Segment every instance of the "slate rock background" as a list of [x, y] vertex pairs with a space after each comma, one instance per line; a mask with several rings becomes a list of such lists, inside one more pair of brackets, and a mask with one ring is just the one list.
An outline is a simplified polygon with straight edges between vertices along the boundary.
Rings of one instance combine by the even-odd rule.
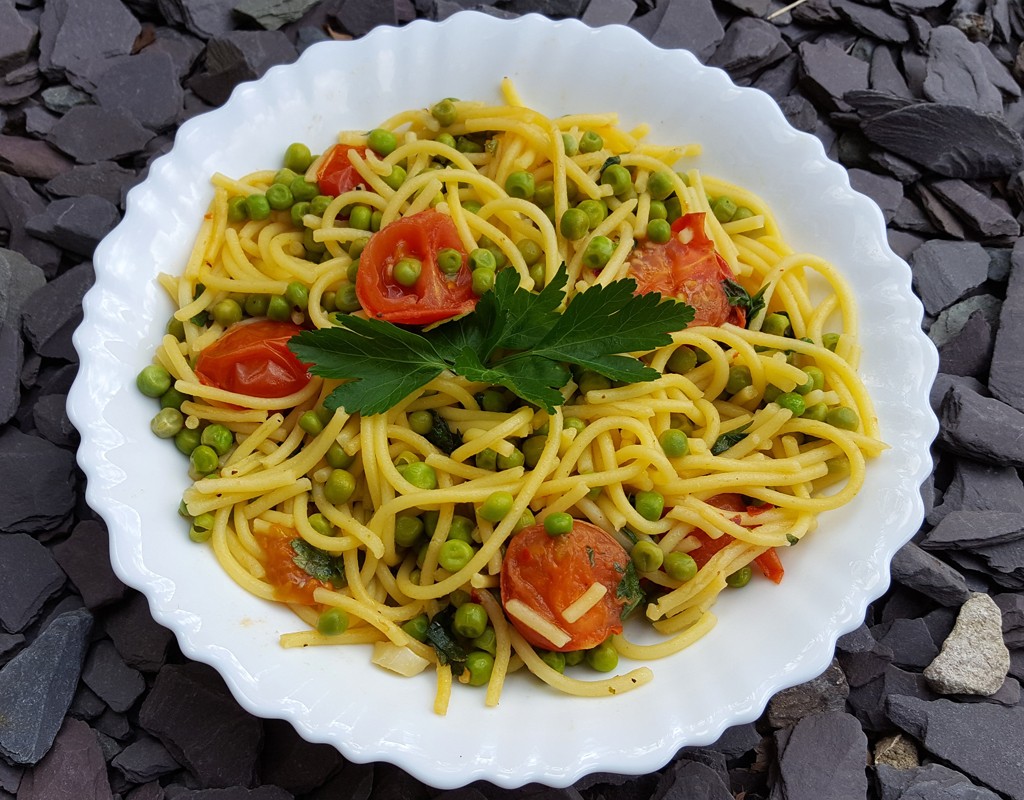
[[[778, 0], [117, 0], [0, 0], [0, 800], [339, 800], [523, 798], [609, 800], [694, 798], [764, 800], [1024, 799], [1024, 481], [1024, 212], [1024, 9], [1018, 0], [811, 0], [786, 6]], [[638, 777], [595, 774], [562, 791], [534, 785], [508, 792], [482, 783], [448, 793], [429, 789], [390, 764], [352, 765], [329, 747], [304, 743], [285, 722], [255, 719], [237, 705], [213, 670], [184, 659], [168, 632], [153, 622], [142, 596], [120, 584], [109, 566], [105, 528], [83, 501], [84, 481], [72, 458], [78, 440], [63, 408], [77, 365], [70, 338], [81, 317], [80, 300], [93, 281], [92, 248], [119, 221], [126, 191], [142, 179], [151, 160], [169, 149], [179, 123], [226, 100], [232, 88], [324, 39], [358, 37], [378, 25], [400, 25], [420, 16], [440, 20], [467, 6], [506, 18], [535, 10], [553, 17], [578, 17], [590, 25], [629, 24], [660, 47], [682, 47], [774, 97], [794, 126], [817, 135], [831, 157], [849, 168], [852, 184], [879, 202], [894, 250], [908, 260], [942, 364], [930, 399], [942, 422], [933, 475], [923, 488], [928, 514], [920, 533], [895, 557], [892, 589], [870, 607], [863, 626], [839, 640], [835, 661], [821, 677], [775, 696], [759, 721], [729, 729], [713, 747], [683, 749], [662, 771]], [[953, 673], [999, 688], [991, 695], [943, 695]]]

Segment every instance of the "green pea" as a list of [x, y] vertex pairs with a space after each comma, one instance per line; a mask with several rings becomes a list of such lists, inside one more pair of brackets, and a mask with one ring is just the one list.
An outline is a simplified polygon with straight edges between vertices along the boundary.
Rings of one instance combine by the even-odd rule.
[[279, 183], [274, 183], [267, 189], [265, 194], [266, 200], [270, 208], [274, 210], [282, 210], [289, 209], [295, 201], [289, 187]]
[[370, 230], [372, 211], [370, 207], [360, 204], [356, 204], [349, 209], [349, 227], [360, 230]]
[[205, 513], [196, 517], [190, 526], [189, 533], [190, 540], [196, 543], [203, 543], [207, 541], [211, 538], [214, 518], [212, 514]]
[[731, 221], [736, 221], [749, 218], [754, 216], [754, 212], [749, 208], [745, 206], [739, 206], [733, 216]]
[[514, 499], [511, 493], [506, 491], [497, 491], [490, 494], [478, 510], [480, 517], [493, 523], [502, 520], [508, 513], [511, 509], [514, 502]]
[[662, 432], [659, 437], [659, 442], [665, 455], [670, 458], [677, 458], [687, 455], [689, 451], [688, 438], [684, 432], [675, 428], [669, 428]]
[[545, 517], [544, 523], [545, 532], [550, 536], [554, 537], [568, 534], [572, 531], [575, 521], [571, 514], [564, 512], [553, 512]]
[[269, 298], [266, 315], [271, 319], [277, 321], [288, 321], [291, 317], [291, 304], [287, 301], [283, 295], [274, 295]]
[[496, 654], [497, 646], [496, 634], [493, 628], [488, 625], [481, 634], [473, 638], [471, 643], [474, 648], [488, 653], [492, 656]]
[[308, 289], [303, 283], [296, 281], [292, 281], [286, 287], [284, 297], [293, 307], [304, 310], [308, 307]]
[[655, 201], [663, 201], [674, 192], [674, 185], [670, 172], [660, 171], [651, 174], [648, 180], [647, 187], [647, 191]]
[[407, 178], [407, 173], [404, 168], [396, 164], [392, 168], [388, 175], [382, 177], [383, 182], [393, 190], [397, 190]]
[[493, 288], [495, 279], [495, 271], [484, 268], [479, 268], [472, 271], [471, 284], [473, 292], [478, 296], [482, 296]]
[[184, 341], [185, 337], [184, 328], [184, 323], [172, 316], [169, 320], [165, 329], [167, 333], [175, 337], [179, 342]]
[[346, 453], [340, 444], [333, 443], [325, 455], [325, 459], [329, 466], [335, 469], [346, 469], [354, 463], [355, 457]]
[[677, 374], [686, 374], [696, 367], [697, 359], [697, 355], [693, 348], [684, 345], [677, 348], [671, 355], [667, 361], [666, 368], [671, 372]]
[[230, 223], [243, 223], [248, 217], [248, 211], [246, 205], [246, 198], [241, 196], [234, 196], [228, 200], [227, 213], [227, 218]]
[[489, 681], [493, 671], [494, 659], [490, 654], [484, 651], [472, 651], [466, 657], [465, 665], [466, 669], [469, 674], [469, 685], [474, 686], [481, 686], [486, 685]]
[[151, 364], [142, 369], [137, 376], [136, 383], [138, 390], [146, 397], [159, 398], [172, 387], [172, 379], [170, 373], [162, 366], [155, 364]]
[[424, 526], [423, 522], [419, 517], [406, 515], [396, 517], [395, 522], [395, 543], [400, 546], [405, 547], [410, 547], [416, 544], [420, 538], [424, 530]]
[[664, 202], [655, 200], [650, 203], [649, 214], [649, 220], [667, 220], [667, 210]]
[[435, 104], [431, 109], [431, 114], [440, 125], [447, 127], [451, 125], [456, 121], [458, 116], [457, 109], [454, 103], [449, 97]]
[[182, 393], [172, 386], [164, 394], [160, 396], [160, 407], [163, 409], [169, 409], [180, 410], [182, 403], [190, 398], [190, 396]]
[[318, 616], [316, 627], [319, 633], [326, 636], [332, 636], [342, 634], [347, 630], [349, 623], [349, 618], [347, 613], [339, 608], [331, 608], [324, 611]]
[[600, 270], [608, 263], [615, 250], [615, 244], [607, 236], [599, 235], [592, 238], [588, 243], [583, 253], [582, 260], [585, 266], [593, 270]]
[[684, 583], [695, 577], [698, 571], [698, 567], [694, 558], [687, 553], [677, 551], [673, 551], [665, 555], [663, 564], [665, 572], [670, 578]]
[[578, 388], [580, 393], [585, 394], [591, 391], [601, 391], [611, 388], [611, 381], [606, 377], [590, 370], [585, 370], [580, 375], [577, 381]]
[[543, 662], [558, 673], [564, 673], [566, 665], [566, 659], [565, 654], [557, 651], [538, 651], [538, 654]]
[[199, 431], [184, 428], [175, 435], [174, 439], [175, 445], [179, 451], [188, 457], [200, 444], [200, 439], [201, 435]]
[[664, 508], [664, 498], [661, 493], [654, 491], [638, 491], [634, 498], [634, 504], [639, 515], [645, 519], [651, 521], [655, 521], [661, 518]]
[[728, 378], [725, 389], [727, 393], [731, 395], [735, 394], [751, 385], [752, 381], [751, 372], [748, 366], [744, 365], [736, 365], [729, 368]]
[[368, 147], [380, 156], [386, 156], [393, 152], [396, 148], [398, 143], [395, 134], [385, 129], [379, 128], [375, 128], [368, 133], [367, 138], [367, 143]]
[[574, 430], [580, 433], [586, 427], [586, 423], [581, 418], [574, 416], [564, 418], [563, 427], [566, 430]]
[[664, 203], [666, 211], [666, 220], [671, 223], [674, 222], [682, 216], [682, 209], [681, 202], [678, 197], [672, 196], [665, 200]]
[[615, 670], [618, 664], [618, 654], [614, 647], [609, 641], [605, 641], [593, 648], [587, 650], [585, 659], [588, 665], [596, 671], [605, 673], [610, 672]]
[[335, 532], [335, 527], [324, 515], [318, 512], [308, 517], [308, 522], [313, 529], [322, 535], [327, 536], [333, 536]]
[[452, 627], [455, 633], [466, 638], [471, 639], [481, 635], [488, 625], [488, 615], [483, 606], [474, 602], [466, 602], [459, 606], [452, 621]]
[[310, 201], [320, 193], [318, 184], [306, 181], [304, 177], [300, 175], [293, 180], [289, 188], [296, 202]]
[[421, 614], [401, 624], [401, 629], [412, 638], [421, 642], [426, 640], [427, 632], [429, 625], [429, 620], [426, 614]]
[[399, 468], [399, 473], [410, 483], [417, 488], [425, 490], [431, 490], [436, 489], [438, 484], [436, 472], [433, 467], [421, 461], [418, 461]]
[[859, 426], [859, 418], [856, 412], [851, 408], [844, 406], [839, 406], [829, 410], [826, 416], [826, 422], [834, 427], [846, 430], [855, 431]]
[[818, 403], [807, 407], [801, 416], [804, 419], [815, 421], [824, 422], [826, 419], [828, 411], [828, 407], [823, 403]]
[[582, 134], [579, 140], [578, 148], [580, 153], [589, 153], [596, 152], [602, 149], [604, 145], [602, 137], [594, 131], [587, 131]]
[[357, 295], [356, 288], [352, 283], [347, 283], [340, 287], [336, 294], [335, 303], [339, 311], [346, 313], [351, 313], [358, 310], [362, 307]]
[[822, 343], [825, 348], [835, 353], [835, 351], [841, 338], [841, 334], [835, 333], [825, 333], [822, 337]]
[[441, 567], [450, 573], [456, 573], [465, 567], [473, 557], [475, 550], [470, 544], [461, 540], [456, 539], [444, 542], [441, 546], [438, 553], [438, 562]]
[[261, 221], [266, 219], [270, 216], [271, 207], [265, 195], [261, 194], [253, 194], [245, 198], [245, 205], [248, 216], [253, 220]]
[[572, 135], [568, 133], [563, 133], [562, 136], [563, 148], [566, 156], [571, 157], [576, 155], [579, 151], [579, 144], [576, 138]]
[[563, 214], [560, 221], [559, 226], [560, 233], [567, 239], [574, 241], [578, 240], [584, 237], [589, 229], [589, 219], [586, 213], [578, 208], [569, 208]]
[[496, 459], [496, 465], [499, 470], [505, 470], [523, 466], [525, 462], [525, 457], [520, 449], [514, 448], [511, 454], [507, 456], [499, 454]]
[[347, 503], [354, 493], [356, 486], [354, 475], [344, 469], [333, 469], [329, 475], [323, 487], [325, 498], [334, 505], [341, 505]]
[[543, 251], [538, 243], [530, 239], [521, 239], [515, 244], [527, 266], [531, 267], [539, 262], [543, 255]]
[[779, 395], [774, 401], [781, 407], [791, 411], [794, 416], [800, 416], [806, 409], [806, 405], [802, 396], [796, 392], [787, 392]]
[[656, 543], [648, 539], [640, 539], [631, 547], [630, 556], [638, 572], [653, 572], [660, 568], [664, 560], [664, 553]]
[[649, 219], [646, 231], [648, 239], [653, 242], [659, 244], [667, 243], [671, 238], [672, 233], [670, 224], [663, 218]]
[[419, 410], [410, 413], [407, 418], [410, 429], [421, 436], [429, 433], [433, 426], [433, 416], [429, 411]]
[[199, 475], [204, 476], [213, 472], [219, 467], [219, 458], [217, 452], [210, 446], [201, 444], [192, 450], [190, 457], [190, 464], [192, 471]]
[[525, 170], [520, 170], [510, 173], [505, 182], [505, 190], [511, 197], [530, 200], [534, 197], [535, 189], [535, 180], [533, 174]]
[[443, 273], [450, 276], [457, 274], [461, 269], [463, 265], [463, 254], [454, 248], [444, 248], [437, 253], [435, 259], [438, 266]]
[[326, 195], [318, 194], [309, 201], [309, 213], [319, 217], [324, 215], [334, 198]]
[[234, 444], [234, 436], [231, 430], [221, 424], [217, 423], [209, 425], [202, 431], [201, 438], [201, 443], [211, 448], [220, 456], [226, 455]]
[[772, 313], [765, 317], [762, 323], [761, 332], [778, 336], [786, 336], [790, 330], [790, 321], [787, 315], [776, 313]]
[[522, 443], [521, 447], [524, 457], [524, 463], [526, 467], [532, 469], [538, 462], [545, 446], [547, 437], [538, 435], [529, 437]]
[[306, 433], [312, 436], [318, 435], [323, 431], [324, 424], [319, 415], [313, 411], [306, 411], [300, 417], [298, 423], [299, 427]]
[[280, 184], [286, 186], [290, 186], [291, 182], [299, 175], [294, 170], [287, 168], [282, 168], [275, 173], [273, 180], [273, 184]]
[[471, 270], [483, 269], [493, 271], [497, 270], [497, 260], [494, 254], [490, 249], [479, 247], [471, 251], [469, 255], [469, 266]]
[[601, 175], [601, 183], [610, 186], [614, 195], [618, 196], [623, 194], [632, 188], [632, 177], [628, 169], [619, 164], [612, 164], [605, 168]]
[[[809, 380], [810, 388], [800, 393], [804, 394], [811, 391], [824, 389], [825, 373], [819, 368], [815, 366], [808, 366], [803, 369]], [[804, 388], [808, 385], [806, 384], [800, 388]]]
[[724, 223], [731, 221], [737, 209], [736, 203], [729, 196], [721, 196], [716, 199], [711, 208], [712, 212], [718, 221]]
[[533, 203], [542, 208], [554, 204], [554, 185], [552, 181], [544, 181], [536, 183], [532, 199]]
[[305, 173], [312, 162], [313, 158], [309, 147], [302, 143], [292, 143], [286, 148], [283, 161], [284, 167], [291, 170], [296, 173]]
[[405, 257], [400, 259], [393, 265], [392, 276], [396, 282], [403, 286], [410, 287], [415, 286], [422, 273], [422, 262], [418, 259], [411, 257]]
[[582, 211], [587, 215], [588, 225], [588, 230], [593, 230], [607, 217], [608, 209], [604, 201], [588, 198], [577, 204], [576, 208]]
[[293, 203], [289, 212], [291, 221], [294, 227], [299, 228], [304, 228], [304, 216], [311, 212], [311, 203], [307, 201]]
[[745, 565], [738, 570], [732, 573], [726, 578], [726, 582], [729, 587], [736, 588], [742, 588], [748, 584], [752, 576], [752, 571], [750, 565]]
[[478, 468], [492, 471], [496, 471], [496, 466], [497, 452], [490, 448], [486, 448], [475, 456], [474, 463]]
[[[436, 137], [435, 141], [446, 146], [454, 149], [456, 145], [455, 139], [449, 132], [442, 132]], [[441, 161], [447, 162], [447, 158]]]
[[215, 304], [212, 309], [212, 314], [215, 321], [225, 327], [229, 326], [240, 321], [243, 315], [243, 311], [242, 307], [236, 300], [230, 299], [224, 299]]
[[153, 418], [150, 424], [151, 430], [157, 437], [165, 439], [173, 438], [181, 431], [184, 425], [184, 418], [181, 412], [174, 408], [162, 408]]

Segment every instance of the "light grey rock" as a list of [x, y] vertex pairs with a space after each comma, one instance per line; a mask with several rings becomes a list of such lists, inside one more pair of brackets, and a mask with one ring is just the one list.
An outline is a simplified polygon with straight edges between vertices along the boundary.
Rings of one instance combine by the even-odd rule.
[[965, 694], [992, 695], [1002, 687], [1010, 667], [1009, 652], [1003, 641], [1001, 610], [987, 594], [975, 593], [962, 606], [953, 630], [943, 644], [939, 655], [923, 672], [933, 690], [941, 694]]

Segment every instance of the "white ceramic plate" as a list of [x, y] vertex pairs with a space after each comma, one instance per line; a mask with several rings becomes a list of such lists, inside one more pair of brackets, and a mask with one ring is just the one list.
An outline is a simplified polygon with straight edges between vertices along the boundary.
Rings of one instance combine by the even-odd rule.
[[[591, 30], [580, 23], [530, 16], [511, 22], [463, 12], [440, 24], [416, 22], [402, 29], [379, 29], [359, 41], [316, 44], [293, 65], [274, 68], [260, 81], [239, 86], [224, 107], [183, 124], [171, 152], [154, 163], [146, 181], [129, 193], [125, 218], [95, 251], [96, 283], [84, 300], [85, 318], [74, 339], [82, 364], [69, 399], [69, 414], [83, 436], [78, 459], [88, 478], [87, 500], [109, 524], [112, 565], [124, 582], [146, 594], [155, 619], [175, 632], [183, 652], [218, 669], [241, 704], [256, 715], [288, 719], [309, 740], [334, 744], [351, 761], [392, 761], [427, 783], [446, 788], [484, 778], [506, 788], [536, 781], [563, 787], [590, 772], [647, 773], [663, 766], [681, 746], [713, 743], [727, 726], [756, 719], [774, 692], [820, 675], [833, 654], [835, 638], [860, 624], [867, 604], [887, 588], [890, 556], [918, 529], [923, 511], [918, 488], [931, 469], [928, 448], [938, 429], [926, 397], [937, 368], [937, 354], [919, 328], [923, 309], [911, 292], [909, 268], [887, 248], [882, 215], [871, 201], [851, 190], [845, 170], [827, 159], [817, 139], [793, 130], [768, 95], [734, 86], [723, 72], [703, 67], [688, 52], [660, 50], [626, 27]], [[599, 700], [564, 697], [525, 675], [510, 680], [498, 708], [485, 709], [481, 693], [459, 686], [445, 718], [432, 714], [433, 676], [401, 679], [372, 666], [365, 647], [281, 650], [277, 635], [301, 627], [289, 611], [248, 596], [223, 574], [208, 549], [190, 543], [175, 510], [187, 482], [180, 454], [148, 432], [154, 405], [135, 390], [134, 376], [150, 359], [172, 309], [154, 279], [159, 271], [180, 272], [212, 192], [208, 178], [215, 170], [234, 176], [274, 165], [292, 140], [323, 149], [340, 129], [370, 128], [400, 109], [426, 105], [446, 96], [498, 101], [501, 77], [510, 76], [528, 103], [549, 114], [617, 110], [625, 127], [648, 121], [653, 141], [702, 143], [701, 169], [749, 188], [768, 200], [793, 246], [831, 259], [854, 285], [862, 313], [863, 372], [891, 450], [871, 464], [864, 491], [850, 507], [825, 515], [810, 540], [785, 554], [786, 578], [779, 587], [760, 580], [718, 602], [718, 627], [692, 649], [654, 664], [654, 683], [627, 695]]]

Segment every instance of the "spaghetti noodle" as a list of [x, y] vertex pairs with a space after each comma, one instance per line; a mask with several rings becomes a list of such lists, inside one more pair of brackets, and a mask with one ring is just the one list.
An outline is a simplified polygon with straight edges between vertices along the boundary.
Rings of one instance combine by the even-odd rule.
[[[646, 666], [598, 681], [568, 668], [584, 659], [600, 671], [616, 671], [618, 656], [648, 661], [679, 652], [713, 628], [712, 606], [720, 592], [750, 580], [752, 564], [776, 581], [783, 572], [777, 553], [815, 530], [818, 515], [848, 503], [863, 484], [866, 460], [883, 452], [870, 398], [857, 376], [857, 309], [840, 273], [822, 259], [790, 250], [768, 208], [752, 193], [693, 170], [673, 171], [700, 148], [648, 144], [644, 127], [625, 132], [611, 113], [548, 118], [525, 106], [507, 81], [503, 106], [452, 100], [394, 116], [371, 133], [343, 132], [335, 149], [314, 161], [289, 148], [290, 167], [235, 179], [214, 175], [215, 196], [182, 275], [159, 277], [177, 308], [139, 388], [162, 401], [152, 429], [190, 456], [192, 483], [180, 507], [195, 541], [209, 541], [225, 573], [253, 595], [289, 604], [310, 629], [282, 636], [284, 647], [373, 643], [374, 662], [405, 675], [436, 667], [436, 711], [447, 709], [453, 681], [487, 685], [486, 704], [497, 705], [506, 676], [523, 667], [559, 691], [587, 697], [621, 693], [652, 679]], [[533, 292], [565, 279], [564, 304], [625, 279], [692, 304], [697, 318], [650, 352], [632, 354], [657, 371], [656, 379], [619, 384], [590, 369], [576, 368], [553, 408], [528, 403], [501, 386], [446, 370], [376, 415], [330, 407], [338, 380], [288, 372], [287, 351], [261, 340], [247, 343], [259, 352], [226, 350], [234, 383], [208, 374], [211, 353], [264, 317], [295, 330], [336, 328], [347, 317], [381, 317], [361, 281], [375, 233], [425, 214], [444, 216], [459, 263], [447, 273], [444, 305], [420, 292], [424, 264], [390, 261], [380, 298], [412, 296], [409, 306], [429, 327], [471, 310], [503, 271], [515, 271], [519, 292]], [[544, 532], [531, 546], [577, 534], [581, 526], [593, 527], [586, 558], [608, 546], [615, 579], [572, 578], [562, 605], [518, 587], [528, 532]], [[633, 604], [655, 631], [634, 643], [613, 624], [582, 648], [576, 626]]]

